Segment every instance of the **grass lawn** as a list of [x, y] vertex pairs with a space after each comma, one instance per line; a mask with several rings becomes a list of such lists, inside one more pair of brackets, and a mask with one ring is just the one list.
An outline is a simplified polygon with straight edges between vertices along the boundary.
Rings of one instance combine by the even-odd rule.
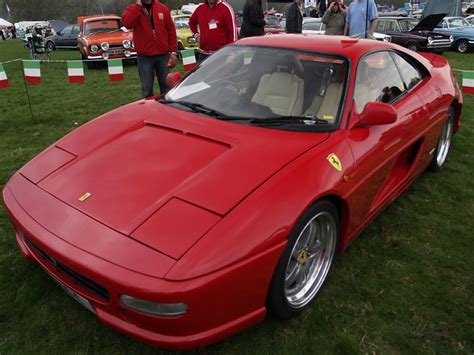
[[[461, 130], [455, 137], [453, 146], [443, 171], [439, 174], [425, 173], [397, 200], [385, 210], [336, 262], [323, 292], [311, 308], [295, 319], [283, 322], [268, 317], [263, 323], [225, 341], [198, 351], [208, 353], [369, 353], [376, 352], [433, 353], [474, 352], [474, 181], [474, 96], [465, 96]], [[160, 351], [108, 328], [68, 296], [37, 266], [26, 262], [17, 249], [10, 224], [2, 204], [0, 204], [0, 354], [23, 353], [155, 353]], [[0, 189], [12, 174], [38, 153], [71, 130], [104, 112], [139, 98], [140, 88], [136, 65], [124, 65], [125, 81], [109, 82], [106, 68], [85, 71], [86, 83], [82, 85], [67, 84], [66, 63], [42, 64], [42, 85], [28, 87], [33, 112], [31, 116], [19, 61], [4, 65], [12, 87], [0, 91]], [[27, 52], [18, 41], [0, 42], [0, 62], [18, 58], [27, 58]], [[450, 53], [446, 54], [453, 68], [474, 69], [474, 54]], [[78, 53], [74, 51], [53, 52], [52, 59], [78, 59]]]

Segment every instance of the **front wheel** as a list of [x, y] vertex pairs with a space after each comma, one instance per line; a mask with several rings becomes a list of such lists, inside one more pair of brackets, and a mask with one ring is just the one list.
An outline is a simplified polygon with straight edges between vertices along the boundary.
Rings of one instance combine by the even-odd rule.
[[335, 252], [339, 234], [339, 218], [337, 210], [333, 204], [326, 200], [321, 200], [316, 203], [302, 216], [290, 235], [287, 245], [277, 265], [272, 279], [267, 298], [267, 305], [271, 313], [282, 319], [288, 319], [302, 312], [315, 298], [323, 285], [330, 270]]
[[446, 160], [452, 141], [454, 126], [454, 111], [452, 107], [450, 107], [447, 118], [445, 122], [438, 141], [433, 157], [433, 159], [428, 169], [433, 172], [437, 172], [440, 171]]
[[56, 49], [55, 45], [52, 41], [48, 41], [46, 44], [46, 50], [50, 52], [54, 51]]
[[418, 45], [416, 43], [412, 42], [411, 42], [407, 44], [407, 48], [411, 50], [416, 52], [417, 50], [418, 52]]
[[465, 40], [459, 40], [457, 43], [456, 48], [459, 53], [466, 53], [468, 51], [469, 47], [469, 45], [467, 41]]

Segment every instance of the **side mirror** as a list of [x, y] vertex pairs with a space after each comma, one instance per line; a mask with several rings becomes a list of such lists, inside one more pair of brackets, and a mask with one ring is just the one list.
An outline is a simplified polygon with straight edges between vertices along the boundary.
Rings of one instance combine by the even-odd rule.
[[182, 79], [182, 75], [178, 72], [171, 72], [167, 75], [166, 80], [166, 82], [168, 86], [170, 89], [177, 85]]
[[359, 116], [359, 122], [357, 126], [367, 126], [382, 125], [394, 123], [397, 119], [398, 114], [397, 113], [393, 106], [385, 103], [375, 102], [370, 102], [365, 105], [363, 112]]

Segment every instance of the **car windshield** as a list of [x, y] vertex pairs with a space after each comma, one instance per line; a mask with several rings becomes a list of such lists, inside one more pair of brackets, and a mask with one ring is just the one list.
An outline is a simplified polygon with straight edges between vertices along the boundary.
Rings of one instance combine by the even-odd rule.
[[105, 32], [109, 32], [116, 31], [120, 30], [121, 26], [121, 21], [117, 19], [100, 19], [102, 20], [87, 21], [84, 25], [84, 34], [91, 34]]
[[280, 21], [278, 17], [274, 16], [265, 16], [265, 20], [268, 27], [280, 27]]
[[399, 23], [401, 31], [411, 31], [419, 22], [418, 20], [414, 19], [409, 19], [405, 20], [400, 20]]
[[[176, 103], [175, 107], [185, 110], [197, 105], [208, 110], [209, 116], [217, 116], [222, 119], [230, 119], [244, 123], [262, 123], [266, 120], [279, 120], [277, 124], [283, 123], [282, 119], [288, 119], [288, 124], [305, 125], [315, 125], [315, 123], [325, 123], [325, 127], [333, 126], [337, 123], [344, 93], [348, 68], [347, 60], [341, 57], [319, 53], [277, 48], [241, 46], [227, 46], [210, 57], [176, 87], [165, 96], [164, 101], [168, 104]], [[187, 105], [179, 105], [180, 101]]]
[[468, 27], [470, 26], [468, 22], [463, 18], [451, 18], [453, 19], [449, 19], [448, 22], [449, 28]]

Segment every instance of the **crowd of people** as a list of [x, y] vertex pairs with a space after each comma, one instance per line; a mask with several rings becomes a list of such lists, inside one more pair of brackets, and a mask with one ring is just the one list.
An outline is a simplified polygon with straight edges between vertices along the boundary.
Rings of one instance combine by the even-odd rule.
[[[138, 67], [142, 88], [142, 98], [153, 96], [153, 88], [155, 73], [157, 77], [161, 93], [166, 93], [170, 88], [166, 81], [169, 69], [175, 65], [177, 60], [177, 51], [176, 30], [168, 7], [157, 0], [138, 0], [126, 8], [122, 16], [124, 26], [133, 30], [134, 41], [138, 57]], [[227, 44], [235, 42], [238, 38], [236, 17], [232, 8], [225, 0], [204, 0], [195, 10], [189, 19], [189, 25], [194, 37], [200, 44], [198, 61], [202, 61]], [[326, 35], [346, 35], [366, 38], [373, 34], [376, 26], [377, 10], [374, 0], [354, 0], [349, 6], [345, 6], [342, 0], [319, 0], [315, 15], [322, 17], [322, 21], [326, 26]], [[240, 32], [240, 37], [260, 36], [264, 34], [265, 21], [262, 0], [246, 0], [243, 11], [243, 21]], [[286, 33], [301, 33], [304, 14], [303, 0], [295, 0], [287, 9], [286, 16]]]
[[10, 38], [13, 39], [17, 38], [16, 37], [16, 30], [14, 26], [2, 26], [4, 27], [0, 27], [0, 36], [3, 41], [4, 41]]

